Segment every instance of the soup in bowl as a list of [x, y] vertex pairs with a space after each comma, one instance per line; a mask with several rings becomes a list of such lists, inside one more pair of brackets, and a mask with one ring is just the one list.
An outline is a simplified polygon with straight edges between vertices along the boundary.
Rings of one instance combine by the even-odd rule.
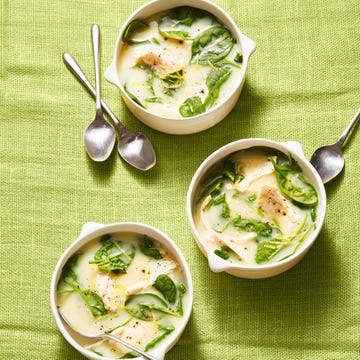
[[164, 358], [165, 353], [173, 346], [181, 335], [190, 317], [193, 293], [191, 276], [186, 262], [177, 246], [165, 234], [150, 226], [138, 223], [122, 223], [107, 225], [88, 223], [84, 228], [79, 238], [62, 256], [55, 269], [51, 285], [51, 304], [54, 317], [64, 337], [81, 353], [91, 359], [139, 358], [137, 353], [111, 340], [89, 341], [80, 337], [65, 324], [59, 315], [59, 311], [75, 330], [90, 336], [105, 333], [111, 334], [141, 350], [150, 353], [160, 359]]
[[119, 34], [112, 63], [105, 73], [106, 79], [118, 86], [125, 102], [134, 115], [147, 125], [157, 130], [174, 134], [182, 134], [193, 133], [207, 129], [222, 120], [232, 109], [239, 97], [244, 81], [249, 57], [255, 49], [255, 44], [241, 33], [234, 22], [224, 11], [214, 4], [206, 0], [186, 1], [177, 2], [176, 7], [170, 2], [163, 0], [157, 0], [149, 3], [137, 10], [124, 24]]
[[295, 265], [307, 252], [315, 240], [323, 224], [326, 206], [326, 196], [323, 184], [317, 172], [304, 157], [300, 144], [294, 142], [280, 143], [263, 139], [245, 139], [226, 145], [209, 156], [200, 166], [194, 176], [189, 188], [187, 200], [187, 212], [191, 228], [200, 248], [208, 258], [210, 268], [216, 272], [225, 271], [236, 276], [250, 278], [259, 278], [277, 275]]

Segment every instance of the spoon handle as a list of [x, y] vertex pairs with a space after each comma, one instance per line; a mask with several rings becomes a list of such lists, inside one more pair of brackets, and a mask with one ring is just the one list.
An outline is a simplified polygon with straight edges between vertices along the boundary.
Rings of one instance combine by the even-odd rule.
[[97, 24], [94, 24], [91, 29], [91, 33], [93, 52], [94, 61], [95, 75], [95, 87], [96, 91], [95, 95], [96, 103], [96, 108], [97, 112], [101, 112], [101, 106], [100, 85], [100, 66], [99, 62], [100, 58], [100, 49], [99, 51], [100, 45], [100, 32], [99, 28]]
[[336, 144], [341, 148], [346, 140], [348, 136], [353, 128], [357, 123], [357, 122], [360, 117], [360, 109], [359, 109], [354, 117], [337, 141]]
[[[83, 85], [94, 98], [96, 97], [96, 92], [94, 88], [74, 58], [68, 53], [64, 53], [63, 55], [63, 59], [65, 63], [70, 70], [73, 74]], [[120, 122], [116, 116], [106, 104], [103, 100], [99, 100], [101, 101], [101, 106], [110, 117], [114, 123], [119, 129], [121, 131], [123, 128], [123, 126]]]

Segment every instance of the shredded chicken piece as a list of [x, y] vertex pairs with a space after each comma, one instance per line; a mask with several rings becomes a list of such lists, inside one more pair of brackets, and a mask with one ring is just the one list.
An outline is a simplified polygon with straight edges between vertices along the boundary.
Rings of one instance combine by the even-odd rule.
[[106, 273], [100, 273], [96, 275], [95, 280], [97, 291], [103, 302], [106, 309], [111, 312], [115, 312], [118, 308], [120, 304], [124, 303], [124, 289], [113, 281], [112, 277]]
[[160, 75], [164, 75], [169, 72], [166, 70], [170, 67], [169, 64], [166, 64], [160, 55], [155, 54], [151, 52], [148, 53], [144, 55], [143, 55], [137, 59], [137, 64], [139, 65], [143, 65], [149, 68], [156, 73]]
[[256, 167], [254, 171], [249, 171], [249, 172], [244, 175], [246, 175], [244, 179], [235, 185], [235, 189], [240, 192], [244, 192], [247, 191], [254, 182], [264, 176], [272, 174], [274, 172], [274, 168], [271, 162], [266, 162], [264, 166], [257, 168]]
[[271, 186], [266, 185], [261, 188], [259, 195], [258, 202], [259, 209], [270, 216], [276, 216], [278, 215], [289, 216], [293, 215], [293, 210], [290, 205], [288, 201], [285, 197], [281, 195], [280, 191], [276, 188]]
[[160, 54], [156, 54], [152, 52], [150, 52], [140, 56], [137, 60], [137, 64], [148, 68], [157, 74], [161, 78], [168, 76], [168, 75], [179, 71], [184, 70], [182, 67], [170, 61], [166, 61], [164, 57]]
[[251, 249], [255, 241], [257, 234], [252, 232], [239, 235], [235, 238], [229, 236], [224, 234], [216, 234], [217, 238], [218, 238], [219, 242], [227, 246], [238, 255], [243, 262], [249, 264], [254, 264], [254, 255]]
[[259, 210], [266, 214], [270, 218], [275, 219], [279, 226], [282, 230], [284, 237], [294, 233], [301, 224], [303, 220], [303, 217], [300, 210], [297, 208], [288, 200], [281, 194], [280, 190], [274, 187], [266, 185], [261, 188], [258, 199], [258, 204]]

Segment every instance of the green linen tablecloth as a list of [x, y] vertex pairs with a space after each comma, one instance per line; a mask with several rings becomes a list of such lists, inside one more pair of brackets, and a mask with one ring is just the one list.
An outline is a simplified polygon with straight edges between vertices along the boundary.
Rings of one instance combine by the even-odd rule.
[[117, 34], [123, 22], [145, 0], [77, 0], [1, 0], [0, 57], [1, 72], [0, 93], [1, 97], [0, 148], [1, 204], [0, 359], [84, 359], [65, 340], [56, 327], [49, 307], [49, 288], [52, 272], [61, 254], [78, 236], [83, 223], [90, 221], [105, 223], [135, 221], [147, 223], [167, 233], [181, 248], [192, 271], [195, 291], [192, 317], [181, 339], [166, 356], [167, 360], [194, 359], [360, 359], [360, 353], [360, 160], [359, 130], [355, 130], [345, 149], [346, 168], [341, 176], [326, 186], [328, 201], [326, 221], [320, 236], [306, 257], [294, 268], [279, 276], [262, 280], [248, 280], [210, 271], [191, 234], [185, 210], [185, 199], [189, 182], [200, 163], [213, 151], [224, 144], [241, 138], [262, 137], [280, 141], [295, 140], [301, 143], [307, 159], [318, 146], [335, 141], [356, 112], [360, 103], [360, 4], [358, 0], [273, 0], [214, 0], [229, 13], [244, 33], [256, 42], [257, 48], [251, 59], [246, 82], [241, 96], [233, 111], [218, 125], [199, 134], [180, 136], [162, 134], [143, 125], [126, 109], [116, 88], [103, 80], [102, 96], [129, 128], [144, 132], [154, 143], [158, 159], [156, 167], [147, 172], [137, 171], [123, 162], [115, 151], [106, 163], [94, 163], [87, 157], [83, 144], [83, 130], [94, 117], [94, 102], [64, 66], [61, 53], [68, 51], [74, 55], [92, 82], [94, 78], [90, 31], [92, 23], [99, 23], [102, 33], [102, 72], [110, 63]]

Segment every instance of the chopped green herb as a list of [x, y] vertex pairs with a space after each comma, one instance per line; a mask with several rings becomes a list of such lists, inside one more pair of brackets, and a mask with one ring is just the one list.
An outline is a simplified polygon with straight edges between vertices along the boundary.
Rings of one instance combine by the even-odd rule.
[[223, 246], [219, 249], [215, 249], [214, 251], [214, 255], [215, 254], [225, 260], [229, 259], [230, 255], [229, 254], [229, 248], [227, 246]]
[[237, 53], [234, 59], [235, 62], [239, 64], [242, 64], [243, 62], [243, 55], [241, 53]]
[[251, 195], [250, 194], [247, 198], [247, 199], [249, 202], [253, 202], [256, 201], [257, 197], [257, 195], [255, 194]]

